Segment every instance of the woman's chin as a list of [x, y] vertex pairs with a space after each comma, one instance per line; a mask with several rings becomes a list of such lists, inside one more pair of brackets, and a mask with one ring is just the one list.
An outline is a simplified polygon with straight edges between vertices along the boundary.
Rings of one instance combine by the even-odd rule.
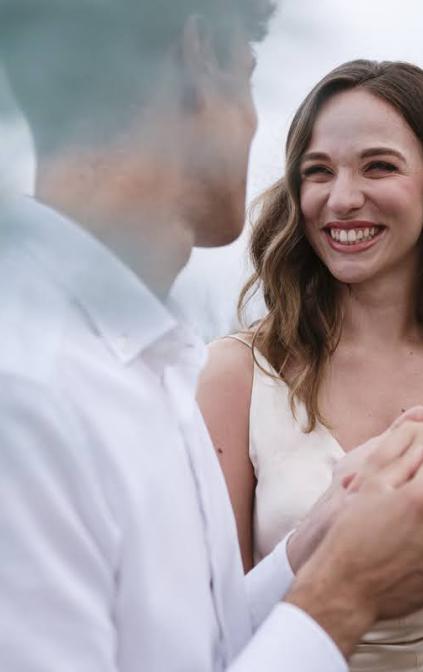
[[343, 268], [329, 267], [329, 270], [333, 277], [339, 282], [343, 284], [359, 284], [370, 280], [373, 274], [368, 269], [350, 268]]

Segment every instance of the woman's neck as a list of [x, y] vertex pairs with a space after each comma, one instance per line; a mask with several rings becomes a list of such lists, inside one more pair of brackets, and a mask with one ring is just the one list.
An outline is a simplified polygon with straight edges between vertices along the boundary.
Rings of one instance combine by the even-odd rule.
[[418, 289], [417, 278], [417, 259], [414, 268], [398, 269], [389, 275], [378, 278], [374, 278], [367, 282], [342, 287], [343, 324], [341, 338], [341, 343], [346, 344], [358, 343], [362, 346], [369, 348], [374, 347], [382, 347], [393, 348], [402, 344], [420, 340], [422, 336], [422, 330], [417, 321], [416, 308], [416, 294]]

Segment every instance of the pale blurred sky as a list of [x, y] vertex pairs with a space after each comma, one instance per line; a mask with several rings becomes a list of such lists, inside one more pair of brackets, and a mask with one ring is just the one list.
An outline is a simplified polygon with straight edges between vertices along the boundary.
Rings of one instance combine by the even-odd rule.
[[[356, 58], [367, 58], [411, 61], [423, 67], [423, 0], [282, 0], [278, 14], [273, 23], [267, 40], [257, 49], [259, 63], [254, 79], [255, 96], [259, 114], [260, 126], [253, 146], [250, 167], [248, 200], [272, 183], [283, 171], [282, 151], [289, 122], [296, 108], [313, 84], [337, 64]], [[174, 295], [186, 314], [207, 340], [232, 330], [235, 324], [235, 307], [238, 291], [247, 274], [246, 245], [248, 234], [247, 228], [241, 239], [228, 248], [217, 250], [195, 250], [188, 266], [175, 285]], [[31, 188], [34, 171], [29, 135], [24, 123], [9, 114], [9, 95], [0, 77], [0, 189], [14, 186], [28, 192]]]

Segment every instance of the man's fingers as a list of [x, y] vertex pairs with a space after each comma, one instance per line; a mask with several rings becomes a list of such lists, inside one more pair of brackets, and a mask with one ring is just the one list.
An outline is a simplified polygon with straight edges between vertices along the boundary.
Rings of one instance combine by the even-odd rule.
[[379, 476], [382, 482], [388, 487], [394, 488], [399, 487], [411, 479], [416, 473], [423, 463], [423, 443], [414, 443], [402, 456], [390, 464], [380, 472]]
[[[382, 434], [361, 445], [351, 453], [351, 459], [346, 467], [350, 465], [351, 470], [347, 470], [341, 481], [342, 487], [350, 492], [358, 491], [365, 482], [391, 465], [394, 465], [389, 473], [394, 481], [400, 484], [411, 478], [420, 464], [418, 456], [419, 448], [414, 448], [412, 453], [395, 468], [396, 463], [412, 446], [423, 445], [423, 406], [417, 406], [409, 409], [393, 422], [391, 426]], [[357, 457], [362, 458], [357, 462], [353, 462], [355, 450]], [[414, 459], [418, 461], [413, 472]]]
[[410, 421], [423, 422], [423, 406], [419, 405], [410, 408], [403, 412], [390, 426], [387, 431], [393, 430], [401, 426], [404, 422], [408, 420]]
[[393, 428], [391, 428], [381, 440], [370, 455], [367, 461], [370, 469], [378, 470], [384, 467], [400, 457], [409, 447], [416, 438], [416, 433], [420, 431], [423, 439], [423, 426], [412, 421], [404, 421]]
[[[407, 422], [397, 427], [395, 431], [386, 432], [386, 436], [382, 437], [379, 443], [356, 474], [347, 487], [349, 492], [355, 492], [361, 488], [364, 483], [376, 475], [382, 472], [385, 468], [399, 460], [414, 442], [423, 444], [423, 426], [412, 422]], [[416, 440], [421, 433], [421, 441]]]
[[412, 488], [415, 488], [417, 493], [423, 497], [423, 460], [415, 471], [413, 476], [410, 480], [410, 484]]

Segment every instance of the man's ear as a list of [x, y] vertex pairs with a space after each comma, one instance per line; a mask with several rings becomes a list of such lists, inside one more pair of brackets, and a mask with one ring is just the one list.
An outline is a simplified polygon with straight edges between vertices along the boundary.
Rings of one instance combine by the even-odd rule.
[[180, 50], [180, 59], [182, 91], [182, 105], [189, 112], [199, 111], [205, 104], [208, 95], [212, 91], [221, 72], [213, 31], [207, 19], [199, 15], [191, 15], [185, 23], [181, 37]]

